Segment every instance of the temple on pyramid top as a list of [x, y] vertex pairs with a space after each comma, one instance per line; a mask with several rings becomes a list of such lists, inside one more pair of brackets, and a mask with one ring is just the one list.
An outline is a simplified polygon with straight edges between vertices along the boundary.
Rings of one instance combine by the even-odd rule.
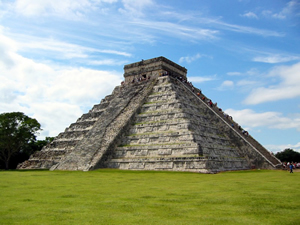
[[131, 83], [140, 80], [153, 79], [158, 77], [162, 75], [162, 74], [167, 75], [171, 75], [175, 77], [179, 77], [186, 78], [187, 73], [187, 69], [173, 62], [166, 58], [161, 56], [162, 57], [158, 57], [146, 60], [142, 60], [139, 62], [134, 63], [125, 65], [124, 68], [124, 73], [125, 83]]
[[163, 57], [158, 57], [130, 64], [124, 66], [124, 74], [125, 80], [108, 95], [79, 118], [62, 132], [49, 144], [40, 151], [35, 152], [28, 160], [18, 165], [19, 169], [79, 170], [86, 171], [102, 168], [112, 168], [128, 170], [152, 170], [185, 171], [205, 173], [214, 173], [232, 170], [263, 169], [276, 169], [283, 164], [257, 141], [230, 116], [224, 112], [207, 96], [187, 80], [187, 69]]

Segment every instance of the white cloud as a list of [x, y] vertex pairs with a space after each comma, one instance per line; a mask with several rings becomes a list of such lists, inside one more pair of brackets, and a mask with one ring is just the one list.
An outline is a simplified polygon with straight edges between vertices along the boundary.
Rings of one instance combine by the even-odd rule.
[[270, 30], [256, 28], [245, 26], [238, 25], [234, 24], [230, 24], [219, 20], [208, 20], [207, 22], [213, 25], [215, 25], [219, 27], [220, 29], [227, 30], [234, 32], [241, 33], [251, 34], [268, 37], [268, 36], [281, 37], [285, 36], [285, 34], [281, 32], [278, 32]]
[[111, 65], [109, 66], [118, 65], [122, 65], [127, 64], [130, 62], [128, 61], [119, 61], [112, 59], [105, 59], [103, 60], [89, 60], [87, 64], [90, 65]]
[[[75, 121], [79, 116], [101, 100], [105, 95], [110, 94], [113, 88], [121, 82], [121, 74], [111, 71], [102, 71], [84, 68], [54, 68], [46, 64], [38, 63], [33, 60], [24, 57], [18, 54], [13, 41], [0, 35], [0, 49], [1, 53], [0, 62], [0, 112], [21, 111], [30, 116], [36, 117], [42, 125], [44, 130], [42, 135], [48, 135], [52, 136], [57, 135], [57, 131], [63, 131], [70, 123]], [[8, 59], [11, 64], [7, 65]]]
[[66, 15], [66, 14], [74, 16], [76, 16], [80, 15], [80, 11], [87, 7], [91, 7], [91, 3], [87, 0], [66, 0], [62, 1], [44, 0], [35, 1], [29, 0], [17, 0], [15, 4], [15, 9], [17, 13], [22, 14], [26, 16], [36, 16], [54, 14]]
[[278, 19], [284, 19], [292, 14], [294, 10], [299, 9], [300, 3], [298, 0], [293, 0], [289, 2], [288, 2], [286, 6], [287, 7], [284, 7], [279, 13], [275, 13], [271, 16]]
[[125, 8], [120, 8], [119, 11], [120, 12], [128, 16], [135, 17], [139, 17], [144, 15], [143, 13], [144, 9], [150, 7], [154, 5], [154, 2], [151, 0], [135, 1], [137, 0], [122, 0], [123, 6]]
[[88, 58], [91, 53], [101, 53], [105, 54], [123, 56], [127, 57], [131, 57], [131, 54], [127, 52], [109, 49], [98, 49], [70, 43], [57, 40], [50, 38], [44, 38], [31, 36], [21, 35], [9, 34], [14, 37], [18, 40], [13, 42], [15, 47], [16, 45], [19, 51], [23, 51], [32, 52], [32, 51], [41, 52], [43, 55], [46, 51], [48, 56], [52, 56], [61, 59], [85, 58]]
[[238, 80], [240, 81], [236, 82], [237, 86], [243, 86], [243, 87], [245, 86], [249, 88], [250, 86], [250, 88], [254, 86], [258, 86], [256, 85], [260, 82], [253, 80], [248, 80], [244, 79], [242, 80]]
[[236, 72], [238, 71], [232, 72], [228, 72], [227, 75], [232, 76], [251, 76], [260, 75], [257, 69], [255, 68], [251, 68], [251, 69], [245, 72]]
[[300, 142], [299, 142], [295, 144], [276, 145], [266, 145], [265, 147], [275, 153], [282, 151], [289, 148], [289, 149], [293, 149], [295, 151], [300, 152]]
[[234, 82], [230, 80], [227, 80], [223, 81], [221, 85], [217, 89], [222, 91], [225, 90], [232, 89], [234, 86]]
[[190, 77], [189, 75], [188, 79], [190, 82], [201, 83], [214, 80], [216, 79], [216, 78], [215, 74], [214, 76], [202, 77]]
[[239, 76], [243, 74], [240, 72], [228, 72], [227, 75], [232, 76]]
[[271, 63], [271, 64], [287, 62], [292, 61], [300, 60], [300, 56], [290, 55], [284, 55], [274, 54], [270, 54], [267, 56], [258, 56], [253, 58], [253, 61], [258, 62]]
[[143, 27], [147, 29], [147, 34], [150, 30], [152, 32], [156, 31], [163, 32], [158, 35], [170, 36], [174, 38], [175, 37], [184, 39], [188, 39], [190, 41], [207, 39], [208, 40], [216, 39], [216, 35], [220, 32], [219, 31], [210, 29], [205, 29], [197, 27], [187, 26], [170, 22], [159, 21], [141, 20], [138, 20], [130, 22], [136, 26]]
[[296, 16], [299, 16], [300, 2], [297, 0], [291, 0], [293, 1], [289, 1], [286, 5], [280, 12], [275, 12], [277, 13], [270, 11], [272, 10], [266, 10], [262, 11], [262, 15], [273, 18], [278, 19], [286, 19], [288, 17], [293, 16], [293, 13], [296, 12]]
[[247, 12], [247, 13], [241, 15], [242, 17], [253, 18], [258, 19], [258, 17], [255, 13], [251, 12]]
[[196, 55], [192, 56], [181, 57], [179, 60], [179, 63], [181, 63], [185, 62], [190, 63], [202, 57], [202, 55], [198, 53]]
[[294, 98], [300, 96], [300, 62], [291, 66], [282, 66], [276, 67], [269, 73], [268, 77], [277, 77], [281, 79], [281, 83], [267, 87], [261, 87], [255, 88], [245, 100], [245, 104], [257, 104], [265, 102], [278, 101], [278, 100]]
[[117, 2], [117, 0], [99, 0], [95, 1], [87, 0], [65, 0], [61, 1], [45, 0], [31, 1], [33, 0], [17, 0], [14, 5], [15, 11], [19, 14], [29, 17], [42, 16], [54, 16], [63, 17], [69, 19], [79, 19], [85, 15], [83, 14], [89, 11], [94, 10], [102, 4], [100, 3], [107, 3], [111, 4], [112, 3]]
[[250, 109], [239, 110], [229, 109], [228, 109], [224, 111], [233, 117], [235, 121], [237, 121], [243, 126], [252, 128], [257, 127], [265, 127], [279, 129], [289, 129], [294, 128], [300, 131], [300, 114], [297, 114], [286, 117], [283, 116], [282, 113], [276, 112], [269, 112], [257, 113]]

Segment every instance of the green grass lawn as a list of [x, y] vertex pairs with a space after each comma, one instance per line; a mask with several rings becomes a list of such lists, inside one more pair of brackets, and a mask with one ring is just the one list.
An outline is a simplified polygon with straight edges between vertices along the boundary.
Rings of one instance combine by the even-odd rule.
[[290, 174], [286, 171], [269, 171], [265, 170], [230, 172], [215, 174], [206, 174], [171, 172], [135, 171], [105, 170], [86, 172], [44, 171], [0, 171], [0, 224], [23, 224], [156, 224], [266, 224], [295, 225], [300, 223], [300, 173]]

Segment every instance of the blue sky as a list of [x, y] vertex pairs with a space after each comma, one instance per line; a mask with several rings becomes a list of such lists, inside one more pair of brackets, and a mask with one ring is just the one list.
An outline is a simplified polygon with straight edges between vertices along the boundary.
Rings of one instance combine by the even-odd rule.
[[300, 0], [294, 0], [225, 0], [65, 0], [61, 1], [47, 0], [0, 0], [0, 113], [5, 112], [20, 111], [39, 120], [43, 129], [39, 137], [54, 136], [61, 132], [95, 104], [112, 92], [113, 88], [123, 80], [123, 65], [154, 57], [164, 56], [188, 69], [188, 79], [206, 95], [214, 101], [254, 137], [270, 151], [277, 152], [289, 147], [300, 152]]

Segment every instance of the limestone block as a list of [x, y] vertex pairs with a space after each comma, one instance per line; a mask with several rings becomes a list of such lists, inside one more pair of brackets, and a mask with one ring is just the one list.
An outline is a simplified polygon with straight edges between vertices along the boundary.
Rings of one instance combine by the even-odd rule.
[[136, 162], [138, 163], [129, 163], [129, 167], [127, 168], [132, 169], [144, 169], [145, 165], [145, 163], [140, 163]]
[[162, 149], [158, 150], [158, 155], [171, 155], [172, 153], [172, 149]]
[[147, 156], [148, 154], [148, 150], [136, 150], [135, 152], [135, 156]]
[[172, 169], [173, 167], [173, 162], [156, 162], [154, 167], [156, 168], [154, 169]]
[[198, 161], [194, 162], [196, 161], [192, 161], [190, 162], [185, 162], [185, 166], [184, 164], [185, 169], [202, 169], [206, 168], [206, 161]]

